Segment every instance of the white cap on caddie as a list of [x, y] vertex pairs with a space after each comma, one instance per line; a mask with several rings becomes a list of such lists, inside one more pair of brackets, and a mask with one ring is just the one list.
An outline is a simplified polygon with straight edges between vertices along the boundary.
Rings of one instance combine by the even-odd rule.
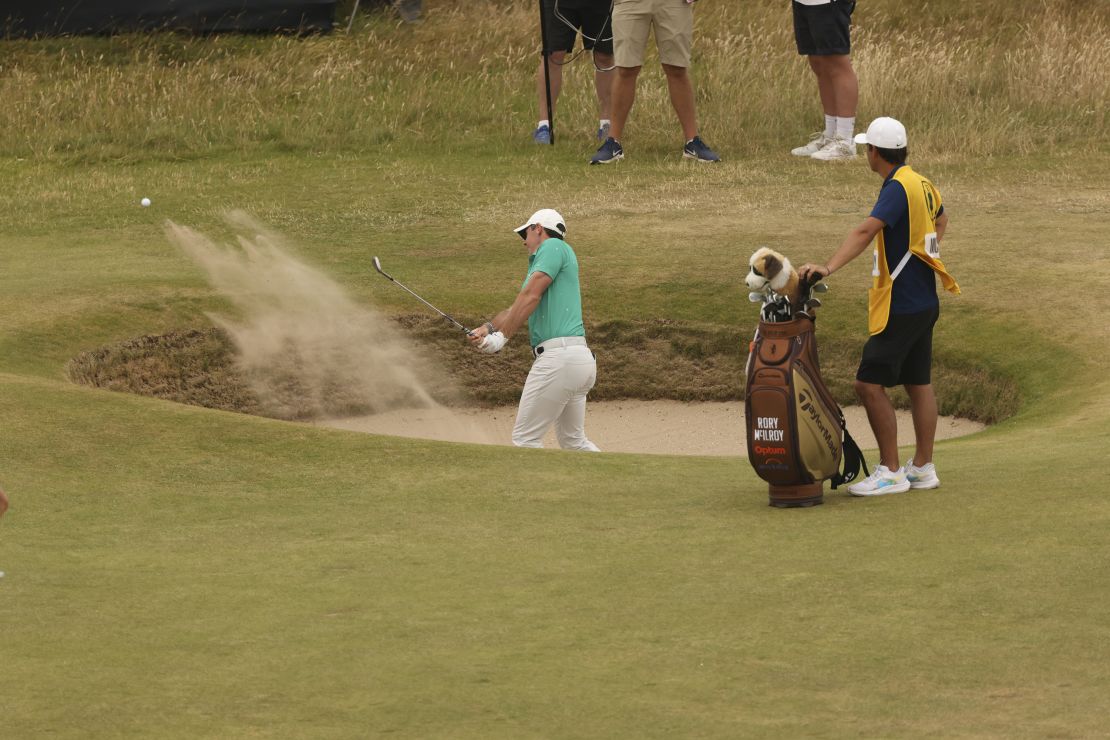
[[853, 138], [856, 144], [870, 144], [875, 147], [886, 149], [902, 149], [907, 147], [907, 136], [905, 128], [902, 123], [892, 117], [880, 117], [872, 121], [865, 133], [858, 134]]
[[522, 238], [526, 237], [525, 232], [530, 225], [538, 224], [545, 228], [556, 232], [562, 236], [566, 236], [566, 227], [563, 217], [556, 211], [552, 209], [542, 209], [537, 211], [522, 225], [513, 231]]

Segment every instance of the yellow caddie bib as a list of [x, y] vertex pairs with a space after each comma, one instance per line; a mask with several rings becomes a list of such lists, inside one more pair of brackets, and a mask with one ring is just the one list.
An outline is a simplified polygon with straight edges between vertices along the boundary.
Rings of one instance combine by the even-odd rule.
[[960, 294], [960, 289], [955, 279], [949, 274], [940, 258], [940, 247], [935, 224], [942, 205], [941, 196], [931, 181], [915, 172], [907, 165], [902, 165], [891, 178], [902, 186], [907, 197], [909, 225], [909, 251], [894, 273], [890, 272], [886, 257], [883, 230], [877, 234], [872, 274], [873, 285], [868, 294], [868, 322], [870, 335], [881, 333], [888, 324], [893, 283], [909, 258], [920, 258], [940, 276], [944, 289], [956, 295]]

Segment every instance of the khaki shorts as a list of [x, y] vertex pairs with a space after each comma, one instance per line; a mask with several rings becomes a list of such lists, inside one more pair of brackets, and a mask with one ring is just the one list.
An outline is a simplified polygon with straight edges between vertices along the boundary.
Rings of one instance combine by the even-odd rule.
[[639, 67], [643, 65], [647, 40], [653, 25], [660, 60], [662, 64], [686, 68], [690, 67], [693, 30], [693, 6], [684, 0], [615, 0], [612, 15], [615, 62], [618, 67]]

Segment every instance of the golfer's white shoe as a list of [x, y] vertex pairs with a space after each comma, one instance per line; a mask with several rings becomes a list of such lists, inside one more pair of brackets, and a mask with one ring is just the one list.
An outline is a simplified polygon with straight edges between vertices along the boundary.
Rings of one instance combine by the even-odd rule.
[[863, 480], [850, 486], [848, 490], [850, 495], [857, 496], [876, 496], [888, 494], [905, 492], [910, 490], [911, 484], [901, 467], [894, 472], [882, 465], [878, 465], [870, 476]]
[[912, 489], [934, 489], [940, 486], [940, 481], [936, 473], [934, 464], [930, 462], [923, 466], [919, 467], [915, 466], [911, 457], [902, 469], [904, 471]]
[[826, 137], [823, 132], [819, 132], [812, 135], [810, 142], [803, 146], [792, 149], [791, 153], [796, 156], [810, 157], [815, 153], [823, 148], [829, 142], [833, 140]]
[[821, 148], [810, 155], [813, 159], [825, 161], [847, 160], [856, 158], [857, 154], [856, 146], [853, 141], [845, 139], [831, 139]]

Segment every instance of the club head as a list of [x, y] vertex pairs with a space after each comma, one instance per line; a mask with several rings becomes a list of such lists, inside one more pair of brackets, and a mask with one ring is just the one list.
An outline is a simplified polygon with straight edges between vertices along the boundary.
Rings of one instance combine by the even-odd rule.
[[810, 289], [825, 278], [819, 273], [815, 272], [811, 272], [806, 278], [804, 282], [806, 287], [810, 287]]
[[375, 256], [372, 259], [372, 263], [376, 271], [382, 274], [384, 274], [379, 257]]
[[750, 302], [757, 303], [764, 301], [764, 294], [760, 292], [750, 292], [748, 296]]
[[828, 292], [829, 288], [827, 284], [823, 282], [819, 282], [812, 287], [813, 292], [822, 293]]

